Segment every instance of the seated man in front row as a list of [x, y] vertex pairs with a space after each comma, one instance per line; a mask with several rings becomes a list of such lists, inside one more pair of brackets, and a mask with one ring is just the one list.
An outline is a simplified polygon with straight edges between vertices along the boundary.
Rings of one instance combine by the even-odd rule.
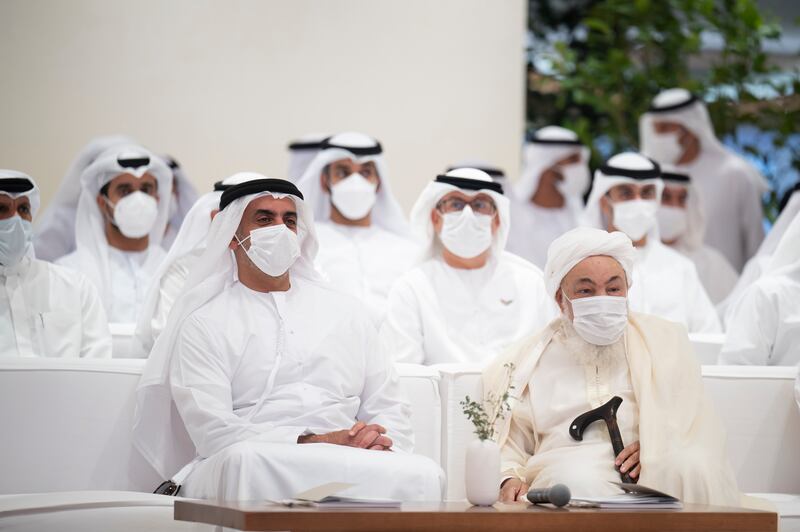
[[[502, 501], [524, 500], [528, 487], [541, 488], [564, 482], [576, 497], [598, 497], [622, 492], [613, 482], [620, 482], [620, 470], [645, 486], [663, 491], [689, 503], [740, 506], [740, 495], [727, 457], [724, 429], [705, 395], [699, 369], [683, 326], [653, 316], [628, 312], [627, 297], [635, 255], [631, 240], [622, 233], [579, 227], [557, 238], [549, 248], [545, 276], [547, 290], [561, 308], [561, 316], [536, 335], [510, 349], [484, 372], [484, 390], [502, 394], [511, 383], [512, 411], [498, 428], [504, 479], [500, 489]], [[604, 421], [589, 424], [581, 441], [572, 440], [569, 430], [574, 418], [604, 404], [615, 395], [624, 399], [616, 414], [625, 449], [616, 457]], [[505, 364], [514, 363], [511, 379]]]
[[401, 399], [398, 377], [390, 360], [380, 350], [374, 325], [359, 301], [326, 285], [312, 266], [317, 246], [312, 216], [298, 189], [288, 181], [263, 178], [232, 186], [221, 195], [219, 213], [212, 222], [203, 256], [192, 270], [152, 351], [139, 386], [135, 444], [158, 472], [184, 486], [181, 493], [191, 497], [236, 500], [282, 499], [331, 481], [356, 484], [342, 495], [420, 501], [441, 499], [443, 473], [431, 459], [410, 453], [413, 443], [408, 405]]

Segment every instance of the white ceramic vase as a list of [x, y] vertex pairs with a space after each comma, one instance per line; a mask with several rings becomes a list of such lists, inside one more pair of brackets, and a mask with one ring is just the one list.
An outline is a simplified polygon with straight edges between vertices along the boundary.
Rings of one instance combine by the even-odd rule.
[[469, 502], [474, 505], [481, 506], [489, 506], [495, 503], [499, 497], [500, 471], [500, 448], [494, 441], [476, 439], [467, 445], [465, 464], [465, 473], [466, 495]]

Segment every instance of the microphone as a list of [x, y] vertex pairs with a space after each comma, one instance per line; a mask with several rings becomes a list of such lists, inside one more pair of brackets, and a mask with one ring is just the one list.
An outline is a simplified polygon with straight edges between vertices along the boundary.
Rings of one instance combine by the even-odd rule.
[[550, 503], [558, 507], [562, 507], [569, 503], [571, 499], [571, 493], [568, 487], [563, 484], [557, 484], [549, 488], [539, 489], [532, 489], [528, 491], [527, 498], [532, 504]]

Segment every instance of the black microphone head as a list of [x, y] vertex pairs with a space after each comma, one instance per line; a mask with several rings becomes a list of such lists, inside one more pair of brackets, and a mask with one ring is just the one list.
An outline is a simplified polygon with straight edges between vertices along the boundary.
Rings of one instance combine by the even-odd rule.
[[571, 493], [569, 489], [566, 485], [562, 484], [556, 484], [550, 488], [549, 492], [549, 496], [550, 502], [554, 505], [558, 507], [562, 507], [569, 503], [571, 499]]

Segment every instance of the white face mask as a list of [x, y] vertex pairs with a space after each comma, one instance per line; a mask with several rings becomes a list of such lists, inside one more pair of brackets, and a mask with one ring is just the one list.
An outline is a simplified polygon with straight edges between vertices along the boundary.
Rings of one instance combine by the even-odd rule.
[[16, 215], [6, 219], [0, 220], [0, 266], [5, 267], [11, 267], [16, 265], [25, 256], [32, 242], [32, 223]]
[[296, 233], [283, 224], [259, 228], [252, 230], [249, 236], [242, 240], [236, 239], [240, 246], [250, 238], [250, 246], [246, 251], [247, 256], [262, 272], [272, 277], [278, 277], [286, 273], [289, 269], [300, 256], [299, 240]]
[[572, 305], [573, 325], [577, 333], [587, 342], [595, 345], [604, 346], [609, 345], [617, 341], [623, 334], [627, 325], [628, 317], [627, 298], [615, 296], [597, 296], [581, 298], [570, 300], [562, 290], [563, 297]]
[[567, 165], [561, 168], [560, 172], [564, 179], [556, 181], [555, 185], [559, 192], [566, 198], [581, 197], [584, 193], [589, 183], [590, 174], [588, 166], [580, 162]]
[[368, 215], [376, 201], [378, 184], [371, 182], [358, 173], [353, 173], [330, 187], [331, 191], [331, 201], [338, 211], [346, 218], [350, 220], [360, 220]]
[[442, 215], [443, 221], [441, 232], [439, 236], [444, 246], [452, 253], [459, 257], [467, 259], [475, 257], [487, 250], [492, 245], [492, 215], [474, 214], [471, 208], [468, 204], [461, 212], [453, 212]]
[[660, 163], [667, 164], [676, 164], [679, 159], [683, 156], [684, 149], [679, 142], [677, 133], [656, 133], [650, 143], [648, 155]]
[[114, 204], [107, 199], [108, 204], [113, 207], [113, 221], [123, 235], [128, 238], [142, 238], [148, 235], [155, 224], [158, 214], [158, 203], [155, 198], [140, 191], [136, 191], [123, 197]]
[[663, 241], [671, 242], [677, 239], [685, 233], [688, 226], [687, 212], [685, 208], [661, 205], [657, 213], [657, 217], [660, 235]]
[[646, 200], [636, 199], [634, 200], [619, 202], [613, 204], [613, 226], [623, 232], [635, 242], [640, 240], [653, 228], [656, 223], [656, 215], [659, 205], [655, 200]]

